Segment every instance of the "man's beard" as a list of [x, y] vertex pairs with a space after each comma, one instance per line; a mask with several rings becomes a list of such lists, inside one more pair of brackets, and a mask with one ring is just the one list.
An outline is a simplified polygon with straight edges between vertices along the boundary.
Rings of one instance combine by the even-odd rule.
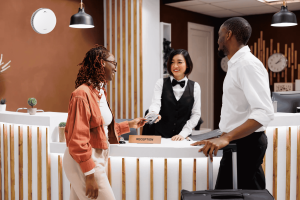
[[223, 49], [218, 50], [218, 55], [221, 59], [222, 58], [228, 55], [228, 51], [226, 47], [224, 46], [223, 45]]

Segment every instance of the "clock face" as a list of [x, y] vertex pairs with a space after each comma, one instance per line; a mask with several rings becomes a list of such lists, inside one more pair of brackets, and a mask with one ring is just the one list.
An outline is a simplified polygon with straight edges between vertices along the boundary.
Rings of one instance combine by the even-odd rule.
[[225, 73], [226, 71], [227, 73], [228, 67], [228, 61], [229, 61], [227, 56], [226, 55], [223, 59], [222, 57], [221, 63], [221, 67]]
[[271, 55], [268, 60], [268, 66], [271, 71], [276, 72], [281, 72], [287, 65], [287, 59], [283, 54], [279, 53], [274, 53], [276, 54]]
[[53, 11], [49, 9], [45, 8], [40, 8], [34, 12], [31, 18], [31, 25], [34, 31], [40, 34], [45, 34], [49, 33], [55, 28], [56, 22], [56, 17]]

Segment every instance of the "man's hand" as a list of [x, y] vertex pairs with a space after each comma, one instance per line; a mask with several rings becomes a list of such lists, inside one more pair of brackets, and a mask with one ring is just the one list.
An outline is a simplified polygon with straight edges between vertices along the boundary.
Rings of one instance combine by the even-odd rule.
[[137, 118], [133, 120], [128, 122], [130, 128], [134, 128], [136, 129], [141, 127], [145, 125], [146, 121], [146, 119], [144, 118]]
[[161, 115], [155, 113], [156, 112], [151, 112], [150, 114], [150, 112], [144, 117], [148, 117], [147, 116], [154, 113], [157, 115], [158, 115], [158, 116], [155, 122], [153, 123], [156, 123], [160, 121], [161, 119]]
[[218, 150], [228, 145], [229, 143], [229, 139], [228, 141], [227, 137], [222, 137], [218, 138], [215, 138], [215, 139], [199, 141], [192, 144], [191, 145], [193, 146], [204, 145], [198, 152], [204, 151], [203, 152], [207, 158], [209, 154], [212, 163], [213, 159], [213, 154], [212, 156], [213, 152], [216, 157]]
[[87, 175], [86, 178], [86, 196], [91, 199], [97, 199], [98, 195], [98, 190], [99, 188], [97, 183], [94, 177], [94, 172], [93, 174]]
[[171, 140], [174, 141], [180, 141], [184, 140], [184, 137], [180, 135], [176, 135], [172, 137]]

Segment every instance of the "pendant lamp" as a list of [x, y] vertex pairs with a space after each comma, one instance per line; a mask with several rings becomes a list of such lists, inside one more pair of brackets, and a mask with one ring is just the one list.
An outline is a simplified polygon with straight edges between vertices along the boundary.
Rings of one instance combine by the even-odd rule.
[[74, 28], [94, 28], [94, 24], [93, 19], [89, 14], [85, 13], [83, 4], [81, 0], [80, 7], [78, 13], [74, 14], [71, 18], [69, 27]]
[[295, 14], [289, 11], [288, 10], [286, 3], [286, 1], [284, 0], [283, 2], [283, 6], [281, 6], [281, 10], [273, 15], [272, 20], [271, 26], [278, 27], [284, 27], [293, 26], [297, 25], [297, 19]]

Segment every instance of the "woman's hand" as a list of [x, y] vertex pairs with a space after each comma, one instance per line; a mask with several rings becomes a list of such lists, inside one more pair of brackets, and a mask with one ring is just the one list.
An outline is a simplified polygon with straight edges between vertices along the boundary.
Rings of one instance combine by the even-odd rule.
[[99, 188], [94, 176], [94, 172], [93, 174], [87, 175], [86, 178], [86, 196], [91, 199], [97, 199], [98, 195], [98, 190]]
[[146, 119], [144, 118], [138, 118], [134, 119], [132, 121], [128, 121], [129, 126], [130, 128], [134, 128], [136, 129], [144, 126], [146, 122]]
[[172, 137], [171, 140], [174, 141], [180, 141], [184, 140], [184, 137], [180, 135], [176, 135]]

